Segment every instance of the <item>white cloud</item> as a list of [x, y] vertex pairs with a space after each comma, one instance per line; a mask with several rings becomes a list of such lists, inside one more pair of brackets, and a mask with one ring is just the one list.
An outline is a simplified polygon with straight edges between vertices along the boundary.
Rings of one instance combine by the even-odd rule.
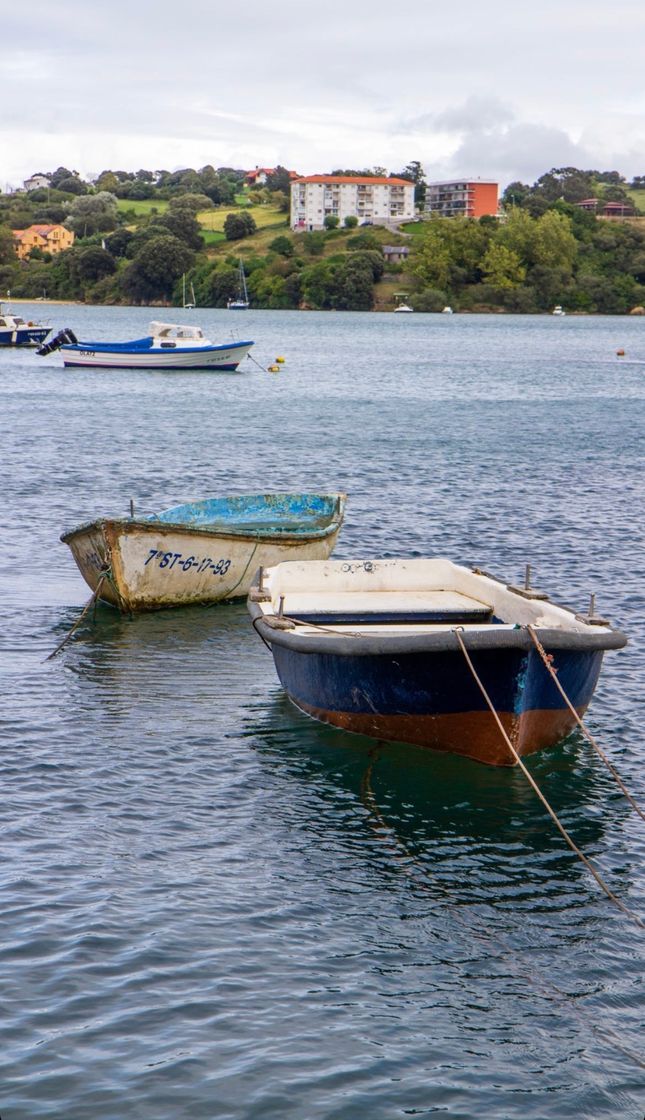
[[0, 182], [19, 182], [38, 167], [123, 168], [283, 163], [307, 173], [337, 166], [384, 166], [396, 171], [412, 159], [421, 159], [432, 178], [462, 172], [500, 179], [533, 178], [549, 167], [571, 162], [643, 174], [640, 146], [645, 140], [641, 47], [645, 30], [645, 5], [635, 0], [567, 0], [542, 0], [541, 5], [508, 7], [496, 18], [477, 0], [465, 0], [453, 10], [436, 0], [410, 0], [398, 11], [389, 0], [373, 0], [368, 10], [329, 0], [322, 12], [294, 0], [268, 5], [262, 0], [245, 0], [244, 11], [203, 0], [140, 2], [117, 0], [101, 7], [76, 0], [58, 0], [54, 22], [48, 0], [32, 0], [29, 25], [48, 28], [46, 34], [25, 36], [24, 15], [13, 8], [3, 15], [3, 41], [18, 44], [0, 55], [0, 102], [3, 112]]

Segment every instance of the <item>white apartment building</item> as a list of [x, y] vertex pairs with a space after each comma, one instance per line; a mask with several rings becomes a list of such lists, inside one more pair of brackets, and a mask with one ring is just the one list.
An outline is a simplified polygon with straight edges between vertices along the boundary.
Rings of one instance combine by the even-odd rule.
[[347, 216], [356, 216], [359, 225], [395, 225], [403, 221], [409, 221], [415, 218], [414, 183], [404, 179], [373, 177], [359, 177], [324, 175], [315, 175], [297, 179], [291, 186], [291, 202], [290, 223], [293, 230], [300, 231], [323, 230], [325, 217], [329, 215], [337, 217], [341, 227]]

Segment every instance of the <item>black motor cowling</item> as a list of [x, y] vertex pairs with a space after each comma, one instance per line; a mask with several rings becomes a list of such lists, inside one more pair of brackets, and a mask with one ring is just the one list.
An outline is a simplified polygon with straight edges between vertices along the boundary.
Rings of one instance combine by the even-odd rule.
[[52, 339], [37, 349], [36, 352], [39, 356], [46, 356], [58, 349], [63, 345], [68, 344], [77, 344], [78, 340], [71, 328], [64, 328]]

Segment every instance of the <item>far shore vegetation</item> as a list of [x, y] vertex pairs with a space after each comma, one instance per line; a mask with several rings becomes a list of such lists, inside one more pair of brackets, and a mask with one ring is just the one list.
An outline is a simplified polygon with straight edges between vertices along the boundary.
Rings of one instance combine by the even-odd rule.
[[[84, 181], [74, 172], [62, 167], [48, 174], [50, 187], [0, 195], [0, 298], [70, 300], [94, 304], [180, 306], [185, 282], [190, 283], [199, 307], [223, 307], [238, 291], [240, 258], [244, 264], [250, 299], [254, 308], [389, 311], [403, 301], [419, 312], [440, 312], [446, 304], [456, 311], [540, 313], [559, 305], [571, 313], [625, 314], [645, 307], [645, 175], [628, 182], [617, 172], [582, 171], [574, 168], [551, 169], [531, 185], [515, 182], [504, 189], [499, 216], [470, 219], [427, 216], [397, 228], [361, 226], [352, 218], [341, 228], [331, 215], [322, 230], [295, 233], [289, 226], [289, 172], [277, 167], [260, 189], [246, 186], [244, 171], [228, 168], [154, 172], [104, 171], [92, 184]], [[12, 231], [35, 224], [63, 224], [75, 232], [74, 246], [54, 256], [36, 248], [21, 262], [16, 255]], [[415, 196], [422, 201], [425, 185], [422, 166], [416, 160], [394, 175], [415, 181]], [[632, 204], [634, 216], [615, 218], [598, 216], [607, 202]], [[596, 212], [579, 205], [596, 198]], [[392, 247], [408, 250], [398, 262]]]

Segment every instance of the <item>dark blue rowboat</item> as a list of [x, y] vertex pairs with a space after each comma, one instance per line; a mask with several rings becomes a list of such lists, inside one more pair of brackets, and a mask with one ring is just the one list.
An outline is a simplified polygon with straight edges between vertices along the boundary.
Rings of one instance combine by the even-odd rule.
[[440, 559], [286, 563], [259, 574], [249, 596], [249, 609], [257, 632], [271, 648], [279, 678], [290, 699], [303, 711], [327, 724], [377, 738], [412, 743], [468, 756], [493, 765], [511, 765], [516, 761], [486, 699], [485, 692], [520, 757], [560, 741], [577, 723], [543, 659], [539, 646], [552, 658], [560, 685], [579, 716], [587, 709], [599, 677], [604, 650], [621, 648], [628, 639], [603, 620], [585, 617], [550, 602], [545, 595], [509, 586], [485, 574]]

